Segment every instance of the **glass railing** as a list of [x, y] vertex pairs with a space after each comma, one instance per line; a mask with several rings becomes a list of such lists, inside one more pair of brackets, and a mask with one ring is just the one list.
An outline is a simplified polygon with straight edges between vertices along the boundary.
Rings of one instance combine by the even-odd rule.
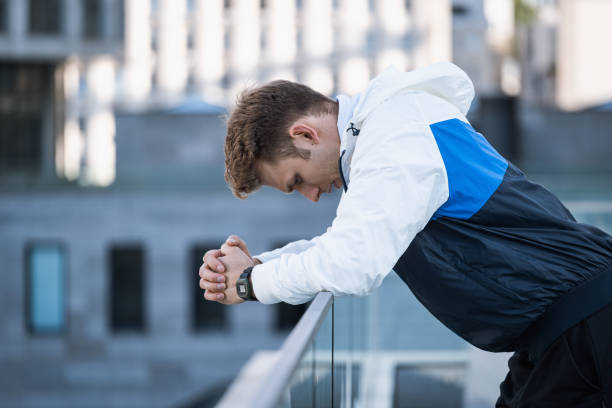
[[[253, 355], [217, 406], [222, 407], [310, 407], [394, 407], [407, 406], [430, 407], [481, 407], [494, 405], [499, 385], [506, 373], [508, 354], [496, 354], [479, 351], [455, 335], [433, 318], [415, 298], [397, 275], [391, 273], [374, 293], [366, 297], [335, 297], [325, 292], [317, 295], [279, 351], [260, 351]], [[587, 222], [612, 234], [612, 201], [574, 201], [565, 203], [579, 222]]]
[[216, 407], [261, 407], [333, 407], [333, 355], [333, 331], [333, 298], [331, 294], [324, 292], [316, 296], [294, 329], [277, 352], [257, 352], [247, 363]]
[[582, 201], [568, 201], [564, 203], [572, 213], [578, 222], [581, 222], [596, 226], [609, 234], [612, 234], [612, 201], [596, 200], [589, 201], [586, 200]]
[[[468, 354], [464, 343], [431, 317], [414, 299], [407, 288], [393, 273], [375, 293], [367, 297], [348, 297], [333, 298], [328, 292], [318, 294], [278, 352], [259, 351], [248, 362], [217, 406], [222, 407], [388, 407], [397, 406], [397, 402], [408, 400], [418, 405], [421, 398], [429, 399], [430, 403], [422, 406], [438, 406], [436, 401], [447, 400], [461, 404], [464, 379]], [[415, 391], [414, 386], [428, 388]]]

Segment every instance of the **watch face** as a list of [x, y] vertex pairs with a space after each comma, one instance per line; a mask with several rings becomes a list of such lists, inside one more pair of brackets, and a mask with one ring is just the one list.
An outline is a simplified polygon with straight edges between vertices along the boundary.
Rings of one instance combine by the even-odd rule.
[[238, 291], [239, 295], [246, 295], [247, 293], [247, 289], [245, 284], [241, 283], [239, 284], [238, 285]]

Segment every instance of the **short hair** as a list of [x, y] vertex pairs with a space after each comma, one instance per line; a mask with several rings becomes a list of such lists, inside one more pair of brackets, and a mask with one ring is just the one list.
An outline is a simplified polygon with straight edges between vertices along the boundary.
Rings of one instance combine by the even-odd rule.
[[244, 200], [248, 194], [258, 189], [262, 183], [256, 172], [255, 163], [259, 160], [273, 163], [277, 160], [290, 157], [310, 158], [310, 151], [297, 148], [289, 134], [289, 128], [299, 118], [309, 115], [319, 116], [338, 112], [338, 105], [336, 101], [304, 85], [284, 80], [277, 80], [256, 88], [247, 89], [240, 94], [227, 122], [227, 133], [225, 141], [225, 179], [235, 196]]

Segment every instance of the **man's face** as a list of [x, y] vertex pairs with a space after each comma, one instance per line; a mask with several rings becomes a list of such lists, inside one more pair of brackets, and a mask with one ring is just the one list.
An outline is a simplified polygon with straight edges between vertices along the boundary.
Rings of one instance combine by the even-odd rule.
[[315, 144], [309, 148], [311, 155], [309, 159], [295, 157], [280, 159], [273, 163], [267, 162], [262, 162], [255, 164], [262, 183], [288, 193], [297, 191], [313, 202], [317, 202], [322, 194], [331, 192], [334, 187], [341, 188], [342, 184], [338, 167], [339, 149], [332, 145]]

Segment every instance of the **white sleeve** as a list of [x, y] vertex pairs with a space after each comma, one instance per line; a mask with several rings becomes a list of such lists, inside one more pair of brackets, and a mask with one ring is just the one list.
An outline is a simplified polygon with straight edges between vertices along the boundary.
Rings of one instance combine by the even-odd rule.
[[253, 257], [259, 259], [263, 263], [279, 257], [283, 254], [287, 254], [292, 253], [292, 254], [301, 253], [315, 244], [316, 238], [312, 240], [300, 240], [293, 242], [289, 243], [283, 247], [279, 248], [259, 254]]
[[448, 198], [448, 183], [443, 161], [432, 133], [426, 123], [407, 122], [393, 105], [387, 102], [371, 113], [363, 125], [351, 165], [350, 184], [339, 205], [336, 217], [327, 232], [318, 237], [314, 245], [299, 253], [283, 253], [278, 257], [255, 267], [252, 274], [254, 292], [260, 302], [268, 304], [282, 301], [293, 304], [303, 303], [321, 291], [328, 291], [335, 295], [366, 295], [379, 286], [419, 231], [423, 229], [433, 214]]

